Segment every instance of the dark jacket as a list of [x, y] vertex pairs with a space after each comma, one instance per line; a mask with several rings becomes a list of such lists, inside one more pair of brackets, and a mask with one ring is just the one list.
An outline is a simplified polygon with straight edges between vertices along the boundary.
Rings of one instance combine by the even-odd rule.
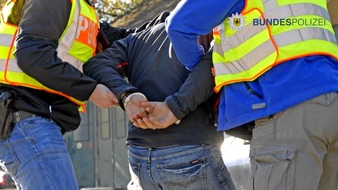
[[[14, 55], [17, 60], [19, 66], [23, 71], [37, 80], [41, 83], [50, 88], [70, 95], [82, 101], [87, 100], [96, 86], [96, 81], [86, 76], [68, 63], [61, 60], [57, 55], [56, 50], [58, 46], [58, 41], [64, 30], [67, 24], [70, 13], [71, 3], [69, 0], [48, 1], [42, 0], [26, 0], [22, 10], [20, 22], [18, 23], [19, 29], [16, 44], [16, 51]], [[64, 132], [73, 130], [77, 128], [80, 122], [80, 118], [78, 110], [78, 106], [62, 96], [48, 93], [44, 91], [36, 90], [28, 88], [1, 84], [0, 89], [6, 88], [14, 90], [17, 95], [13, 106], [15, 110], [21, 110], [31, 112], [41, 116], [51, 118], [61, 126]]]
[[[67, 25], [70, 13], [71, 4], [71, 0], [52, 0], [48, 1], [44, 0], [18, 0], [18, 5], [17, 10], [13, 11], [14, 16], [7, 21], [15, 23], [20, 28], [17, 39], [17, 49], [14, 55], [18, 62], [19, 67], [26, 73], [34, 78], [49, 88], [68, 94], [82, 101], [88, 100], [96, 86], [97, 82], [93, 79], [86, 76], [68, 63], [61, 60], [58, 56], [56, 50], [58, 46], [58, 41], [64, 30]], [[75, 130], [79, 126], [80, 118], [77, 105], [65, 98], [61, 96], [43, 91], [22, 87], [5, 85], [0, 83], [0, 89], [10, 89], [15, 91], [17, 95], [13, 106], [14, 110], [21, 110], [30, 112], [45, 117], [51, 118], [61, 126], [64, 132]], [[104, 22], [100, 22], [101, 28], [106, 34], [111, 42], [124, 37], [130, 33], [139, 30], [144, 29], [146, 25], [140, 28], [127, 30], [120, 28], [114, 28]], [[21, 15], [21, 19], [17, 21], [17, 15]]]
[[[122, 93], [129, 91], [139, 91], [146, 95], [149, 101], [165, 101], [177, 118], [181, 119], [180, 125], [175, 124], [165, 129], [159, 130], [145, 130], [129, 125], [128, 143], [131, 144], [150, 147], [157, 147], [175, 145], [208, 144], [219, 145], [222, 141], [222, 135], [215, 130], [211, 117], [213, 102], [211, 101], [204, 102], [213, 94], [214, 80], [211, 71], [212, 64], [210, 53], [203, 57], [195, 70], [191, 73], [183, 66], [178, 61], [171, 46], [164, 27], [163, 22], [136, 34], [130, 34], [127, 38], [117, 41], [108, 49], [87, 61], [84, 65], [84, 73], [109, 87], [119, 98]], [[128, 77], [129, 83], [123, 78]]]

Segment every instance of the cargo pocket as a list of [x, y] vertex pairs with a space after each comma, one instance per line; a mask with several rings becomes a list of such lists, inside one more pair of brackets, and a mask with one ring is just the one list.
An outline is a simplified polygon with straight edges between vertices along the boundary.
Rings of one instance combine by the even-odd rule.
[[256, 140], [251, 142], [250, 159], [251, 164], [253, 189], [256, 190], [293, 190], [294, 188], [295, 167], [297, 154], [303, 150], [305, 146], [305, 141], [297, 140]]

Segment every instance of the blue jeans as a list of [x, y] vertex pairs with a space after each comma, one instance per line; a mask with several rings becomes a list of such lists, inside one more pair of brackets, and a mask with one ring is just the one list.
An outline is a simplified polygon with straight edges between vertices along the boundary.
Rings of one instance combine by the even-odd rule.
[[14, 129], [9, 138], [0, 141], [0, 163], [3, 168], [11, 174], [17, 185], [17, 189], [28, 190], [79, 190], [73, 167], [72, 162], [59, 127], [57, 124], [49, 119], [40, 117], [31, 117], [16, 123]]
[[190, 145], [188, 146], [174, 146], [159, 148], [150, 148], [135, 146], [128, 146], [129, 151], [128, 154], [132, 174], [138, 178], [143, 190], [158, 190], [162, 189], [169, 190], [178, 190], [182, 189], [187, 190], [231, 190], [236, 189], [234, 185], [229, 172], [224, 164], [220, 150], [217, 147], [208, 145]]

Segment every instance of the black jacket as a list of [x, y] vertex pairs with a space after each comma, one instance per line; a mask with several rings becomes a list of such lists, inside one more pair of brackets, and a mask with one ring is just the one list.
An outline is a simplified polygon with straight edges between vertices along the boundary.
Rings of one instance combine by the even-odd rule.
[[[178, 60], [171, 46], [165, 30], [164, 24], [161, 23], [136, 34], [130, 34], [127, 38], [117, 41], [108, 49], [87, 61], [84, 65], [84, 73], [109, 87], [119, 98], [122, 93], [129, 91], [139, 91], [146, 95], [149, 101], [165, 101], [177, 118], [181, 119], [180, 125], [175, 124], [163, 130], [146, 130], [134, 127], [130, 122], [128, 138], [128, 143], [131, 144], [150, 147], [157, 147], [173, 145], [209, 144], [218, 145], [222, 142], [222, 135], [215, 130], [211, 117], [213, 102], [211, 101], [204, 102], [213, 94], [214, 80], [211, 71], [212, 63], [210, 54], [205, 55], [191, 74]], [[123, 78], [128, 77], [129, 83]]]
[[[49, 88], [68, 94], [80, 100], [87, 100], [96, 86], [96, 81], [86, 76], [68, 63], [61, 60], [58, 56], [56, 50], [58, 46], [58, 41], [64, 30], [67, 24], [70, 13], [71, 4], [69, 0], [25, 0], [21, 15], [20, 23], [18, 23], [19, 29], [16, 41], [16, 51], [14, 55], [17, 60], [19, 66], [23, 71]], [[61, 126], [64, 132], [73, 130], [77, 128], [80, 122], [80, 118], [78, 110], [78, 106], [62, 96], [57, 95], [38, 90], [22, 87], [0, 84], [1, 89], [10, 89], [15, 91], [17, 95], [13, 106], [15, 110], [21, 110], [31, 112], [41, 116], [51, 118]]]
[[[68, 63], [61, 60], [58, 56], [56, 50], [58, 46], [58, 41], [66, 27], [70, 15], [71, 1], [67, 0], [24, 0], [17, 0], [20, 2], [24, 2], [24, 6], [12, 13], [22, 15], [18, 23], [14, 23], [19, 25], [19, 31], [16, 42], [17, 49], [14, 55], [17, 60], [19, 66], [23, 71], [37, 80], [41, 83], [50, 88], [70, 95], [81, 101], [88, 100], [94, 89], [97, 83], [94, 79], [86, 76]], [[61, 96], [43, 91], [22, 87], [5, 85], [0, 83], [0, 89], [10, 89], [15, 91], [17, 95], [13, 107], [14, 110], [21, 110], [30, 112], [45, 117], [51, 118], [61, 126], [63, 132], [75, 130], [80, 125], [80, 118], [77, 105], [65, 98]], [[104, 22], [100, 22], [101, 28], [106, 34], [111, 42], [124, 37], [130, 33], [135, 31], [144, 29], [146, 25], [139, 28], [127, 30], [122, 28], [114, 28]], [[12, 22], [18, 22], [14, 19], [11, 19]]]

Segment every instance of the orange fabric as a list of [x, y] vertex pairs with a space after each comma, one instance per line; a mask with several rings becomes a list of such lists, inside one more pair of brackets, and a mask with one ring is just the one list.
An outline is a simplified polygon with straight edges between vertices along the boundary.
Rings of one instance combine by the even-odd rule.
[[94, 31], [98, 31], [98, 25], [92, 21], [87, 17], [83, 15], [81, 15], [82, 21], [81, 19], [80, 28], [81, 28], [79, 33], [77, 35], [77, 40], [82, 43], [87, 45], [95, 49], [96, 47], [97, 40], [95, 34], [98, 33]]

